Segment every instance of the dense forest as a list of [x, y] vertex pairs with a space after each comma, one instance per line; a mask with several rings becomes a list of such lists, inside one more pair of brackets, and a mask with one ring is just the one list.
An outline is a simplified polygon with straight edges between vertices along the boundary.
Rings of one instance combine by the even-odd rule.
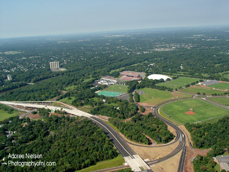
[[195, 172], [201, 172], [205, 171], [214, 172], [214, 166], [217, 164], [213, 161], [212, 157], [214, 157], [218, 155], [222, 155], [226, 150], [229, 150], [229, 117], [225, 117], [215, 122], [217, 123], [191, 124], [187, 124], [185, 125], [188, 130], [191, 134], [192, 139], [193, 143], [193, 146], [197, 148], [211, 148], [213, 149], [209, 151], [207, 156], [201, 157], [203, 156], [198, 155], [194, 161], [194, 166]]
[[[32, 161], [53, 162], [57, 165], [42, 167], [25, 167], [27, 168], [1, 165], [1, 171], [72, 171], [81, 169], [97, 163], [98, 162], [104, 160], [111, 159], [117, 156], [117, 152], [114, 148], [112, 143], [102, 130], [91, 121], [87, 119], [80, 118], [60, 117], [55, 116], [43, 118], [44, 122], [40, 120], [31, 122], [29, 118], [20, 119], [17, 117], [13, 117], [0, 123], [5, 125], [0, 130], [0, 138], [2, 143], [0, 149], [0, 159], [5, 158], [5, 162], [12, 161]], [[8, 158], [8, 154], [41, 154], [43, 158], [35, 159], [30, 159], [25, 157], [24, 159], [12, 159]], [[13, 132], [13, 135], [7, 137], [8, 130], [9, 131]]]
[[[32, 101], [47, 100], [60, 96], [57, 100], [68, 97], [74, 106], [89, 105], [93, 108], [90, 113], [108, 116], [113, 124], [129, 139], [141, 143], [150, 144], [145, 134], [157, 142], [167, 143], [175, 137], [168, 131], [164, 123], [150, 114], [145, 116], [137, 115], [137, 108], [133, 101], [132, 92], [136, 89], [147, 87], [163, 90], [173, 91], [173, 89], [156, 85], [163, 80], [155, 81], [146, 78], [139, 83], [135, 81], [127, 82], [130, 102], [96, 95], [95, 91], [105, 88], [104, 86], [93, 88], [93, 81], [105, 75], [111, 75], [118, 78], [121, 70], [128, 70], [140, 72], [145, 72], [147, 76], [151, 74], [163, 74], [170, 75], [174, 79], [185, 76], [202, 79], [212, 79], [229, 81], [229, 53], [228, 49], [229, 43], [229, 32], [224, 32], [229, 28], [193, 29], [191, 30], [153, 31], [149, 30], [141, 32], [137, 31], [120, 33], [116, 38], [117, 33], [76, 36], [40, 37], [23, 38], [0, 40], [0, 100], [17, 101], [34, 100]], [[116, 157], [117, 153], [103, 131], [96, 126], [90, 121], [84, 119], [64, 117], [55, 117], [47, 118], [48, 110], [38, 109], [44, 121], [31, 121], [27, 118], [20, 120], [16, 117], [0, 123], [5, 125], [0, 129], [0, 137], [2, 141], [0, 155], [1, 159], [10, 153], [30, 153], [34, 152], [43, 154], [43, 161], [54, 161], [58, 163], [56, 167], [44, 167], [28, 168], [28, 170], [41, 171], [69, 171], [84, 168], [99, 161]], [[228, 146], [228, 128], [228, 117], [213, 124], [186, 124], [187, 129], [191, 132], [195, 148], [213, 148], [206, 157], [197, 156], [194, 162], [195, 171], [212, 171], [215, 165], [211, 157], [222, 154]], [[52, 72], [49, 68], [50, 61], [60, 61], [60, 66], [68, 69], [63, 72]], [[17, 169], [9, 166], [1, 166], [1, 171], [21, 171], [26, 170], [21, 168]], [[7, 139], [6, 134], [8, 130], [17, 132]], [[12, 75], [12, 81], [7, 81], [7, 74]], [[123, 119], [134, 117], [129, 121], [124, 123]], [[73, 90], [67, 90], [67, 86], [74, 86]], [[139, 100], [139, 95], [135, 94], [135, 99]], [[3, 109], [10, 113], [11, 109]]]
[[[146, 72], [146, 75], [155, 73], [166, 74], [174, 76], [188, 76], [196, 78], [206, 79], [229, 80], [228, 75], [229, 68], [228, 51], [227, 47], [229, 43], [226, 38], [228, 33], [225, 32], [223, 28], [200, 30], [198, 29], [182, 31], [175, 30], [167, 32], [163, 31], [159, 32], [149, 31], [140, 33], [136, 32], [128, 33], [123, 33], [122, 37], [107, 36], [102, 34], [96, 35], [88, 35], [72, 37], [42, 38], [24, 38], [8, 40], [0, 40], [0, 61], [2, 65], [0, 67], [0, 91], [15, 89], [3, 95], [0, 99], [5, 100], [47, 100], [53, 98], [68, 86], [73, 85], [80, 86], [85, 80], [90, 78], [97, 79], [105, 75], [111, 75], [118, 77], [120, 70], [131, 70], [141, 72]], [[49, 61], [59, 61], [61, 66], [68, 70], [64, 72], [52, 72], [49, 68]], [[171, 88], [159, 87], [154, 83], [149, 83], [150, 81], [144, 80], [137, 88], [148, 87], [172, 91]], [[6, 74], [12, 75], [12, 81], [6, 81]], [[133, 84], [128, 91], [130, 93], [137, 86]], [[31, 81], [34, 85], [23, 86]], [[217, 37], [217, 41], [211, 41], [212, 37]], [[203, 35], [200, 37], [192, 35]], [[169, 51], [162, 50], [168, 48]], [[14, 51], [14, 53], [9, 52]]]
[[125, 100], [123, 101], [118, 102], [118, 106], [116, 107], [112, 105], [108, 106], [104, 104], [99, 104], [92, 110], [91, 111], [92, 114], [96, 114], [101, 115], [112, 117], [114, 118], [125, 119], [129, 118], [133, 116], [137, 113], [138, 108], [137, 107], [134, 103], [129, 103], [129, 102]]
[[152, 116], [152, 112], [147, 115], [141, 116], [142, 115], [138, 114], [129, 121], [125, 122], [119, 119], [115, 118], [109, 118], [109, 121], [117, 127], [121, 132], [123, 134], [129, 139], [140, 143], [149, 144], [149, 141], [145, 135], [149, 136], [150, 138], [154, 140], [158, 143], [167, 143], [171, 141], [174, 137], [174, 135], [168, 130], [167, 129], [167, 125], [165, 124], [160, 120], [159, 119]]

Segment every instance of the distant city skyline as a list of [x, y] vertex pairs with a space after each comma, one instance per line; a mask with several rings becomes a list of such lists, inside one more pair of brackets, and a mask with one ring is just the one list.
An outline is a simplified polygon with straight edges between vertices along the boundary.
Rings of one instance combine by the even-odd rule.
[[229, 0], [194, 0], [190, 1], [176, 0], [172, 1], [168, 0], [159, 1], [155, 0], [118, 0], [114, 1], [108, 0], [103, 0], [91, 1], [87, 0], [83, 1], [75, 0], [62, 1], [51, 0], [47, 1], [43, 0], [38, 1], [14, 0], [9, 1], [0, 1], [0, 38], [5, 38], [22, 37], [48, 35], [87, 33], [94, 32], [111, 31], [152, 28], [183, 27], [195, 27], [229, 25], [229, 9]]

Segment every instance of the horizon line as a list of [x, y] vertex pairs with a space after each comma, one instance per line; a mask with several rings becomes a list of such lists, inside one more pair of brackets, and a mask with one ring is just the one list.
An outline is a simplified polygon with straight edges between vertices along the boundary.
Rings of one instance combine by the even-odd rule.
[[171, 27], [163, 27], [147, 28], [143, 28], [127, 29], [113, 30], [99, 31], [83, 32], [66, 33], [52, 34], [35, 35], [25, 36], [6, 37], [0, 37], [0, 40], [5, 39], [12, 39], [23, 38], [40, 37], [57, 36], [74, 35], [83, 34], [81, 35], [101, 33], [111, 32], [109, 33], [116, 32], [123, 32], [132, 31], [145, 30], [162, 29], [180, 29], [197, 28], [202, 28], [219, 27], [229, 27], [229, 24], [225, 25], [225, 24], [223, 25], [215, 25], [199, 26], [183, 26], [175, 27], [177, 26]]

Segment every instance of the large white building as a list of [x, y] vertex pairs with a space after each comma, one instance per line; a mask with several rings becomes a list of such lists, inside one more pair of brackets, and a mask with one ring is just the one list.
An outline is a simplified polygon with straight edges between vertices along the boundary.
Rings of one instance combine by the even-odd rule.
[[7, 78], [9, 81], [13, 79], [12, 78], [10, 74], [7, 74]]
[[172, 80], [169, 76], [158, 74], [153, 74], [151, 75], [150, 76], [149, 74], [148, 79], [158, 80], [163, 79], [165, 81], [169, 78], [171, 80]]
[[50, 66], [51, 71], [53, 69], [59, 69], [59, 61], [55, 61], [53, 62], [49, 62]]
[[118, 80], [116, 79], [112, 76], [111, 76], [105, 75], [107, 76], [102, 76], [100, 80], [98, 82], [99, 84], [106, 85], [113, 85], [118, 83]]

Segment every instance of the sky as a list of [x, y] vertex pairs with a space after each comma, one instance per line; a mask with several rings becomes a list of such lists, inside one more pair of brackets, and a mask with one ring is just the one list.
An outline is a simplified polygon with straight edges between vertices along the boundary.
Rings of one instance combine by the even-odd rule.
[[65, 34], [110, 31], [137, 29], [152, 28], [181, 27], [216, 26], [225, 25], [229, 25], [229, 0], [0, 0], [0, 38], [24, 37], [31, 36]]

